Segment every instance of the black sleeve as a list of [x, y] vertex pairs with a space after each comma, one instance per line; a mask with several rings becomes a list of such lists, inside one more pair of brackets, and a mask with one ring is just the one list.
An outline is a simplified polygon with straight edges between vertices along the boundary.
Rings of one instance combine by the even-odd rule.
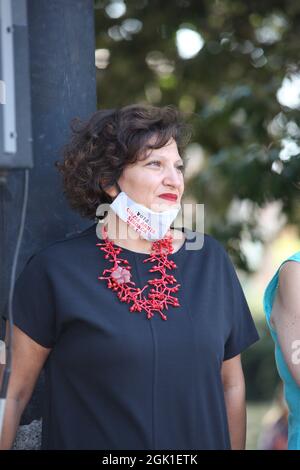
[[[13, 315], [13, 323], [35, 341], [41, 345], [48, 348], [52, 347], [55, 342], [55, 308], [52, 289], [50, 280], [47, 274], [46, 261], [41, 252], [30, 257], [22, 271], [15, 282], [12, 305]], [[8, 319], [8, 301], [4, 311], [3, 317]]]
[[260, 339], [257, 331], [239, 280], [233, 265], [228, 255], [224, 250], [228, 295], [226, 309], [227, 320], [229, 323], [229, 334], [226, 340], [224, 350], [224, 360], [230, 359], [239, 354], [254, 343]]

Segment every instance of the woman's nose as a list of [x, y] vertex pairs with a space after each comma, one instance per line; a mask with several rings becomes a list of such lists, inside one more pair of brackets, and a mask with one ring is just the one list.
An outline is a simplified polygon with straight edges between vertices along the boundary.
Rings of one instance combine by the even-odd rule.
[[166, 171], [164, 178], [164, 180], [165, 184], [172, 185], [178, 187], [180, 187], [182, 184], [182, 175], [180, 171], [176, 168], [168, 168]]

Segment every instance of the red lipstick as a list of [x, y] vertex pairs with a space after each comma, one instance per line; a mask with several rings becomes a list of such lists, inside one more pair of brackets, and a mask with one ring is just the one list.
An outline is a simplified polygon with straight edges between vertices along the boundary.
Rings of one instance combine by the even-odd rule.
[[164, 193], [158, 196], [167, 200], [174, 201], [176, 201], [178, 197], [177, 196], [176, 194], [170, 193]]

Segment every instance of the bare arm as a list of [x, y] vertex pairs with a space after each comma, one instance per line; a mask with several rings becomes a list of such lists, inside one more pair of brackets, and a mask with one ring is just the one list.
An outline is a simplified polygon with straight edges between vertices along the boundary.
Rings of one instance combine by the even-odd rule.
[[241, 362], [240, 355], [238, 355], [233, 358], [223, 362], [221, 371], [228, 422], [232, 450], [244, 450], [246, 441], [246, 415], [245, 392], [245, 385], [243, 372]]
[[[3, 427], [0, 442], [0, 450], [6, 450], [12, 447], [23, 411], [31, 396], [35, 385], [43, 365], [51, 350], [40, 345], [33, 340], [16, 326], [14, 326], [13, 333], [12, 358], [12, 368], [9, 383], [6, 404]], [[6, 342], [8, 337], [8, 323], [7, 321]]]
[[271, 314], [271, 324], [277, 333], [278, 339], [283, 355], [291, 374], [300, 387], [300, 264], [293, 261], [289, 261], [284, 264], [280, 270], [278, 287]]

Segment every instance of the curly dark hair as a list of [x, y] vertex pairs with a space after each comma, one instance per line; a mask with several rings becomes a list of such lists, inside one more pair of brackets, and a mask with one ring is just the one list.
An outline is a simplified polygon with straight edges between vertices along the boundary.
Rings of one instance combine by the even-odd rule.
[[[71, 207], [84, 217], [95, 220], [97, 207], [103, 203], [111, 204], [112, 198], [105, 192], [105, 188], [115, 184], [121, 175], [124, 168], [129, 164], [135, 163], [138, 158], [143, 158], [144, 152], [148, 149], [155, 149], [163, 147], [172, 137], [176, 142], [181, 158], [192, 134], [192, 126], [185, 119], [185, 115], [172, 105], [161, 107], [147, 105], [131, 104], [118, 109], [106, 109], [96, 111], [88, 121], [83, 121], [78, 118], [73, 119], [70, 126], [72, 133], [70, 141], [62, 149], [63, 162], [56, 161], [54, 165], [63, 176], [63, 191]], [[152, 136], [156, 137], [155, 143], [150, 144], [149, 140]]]

